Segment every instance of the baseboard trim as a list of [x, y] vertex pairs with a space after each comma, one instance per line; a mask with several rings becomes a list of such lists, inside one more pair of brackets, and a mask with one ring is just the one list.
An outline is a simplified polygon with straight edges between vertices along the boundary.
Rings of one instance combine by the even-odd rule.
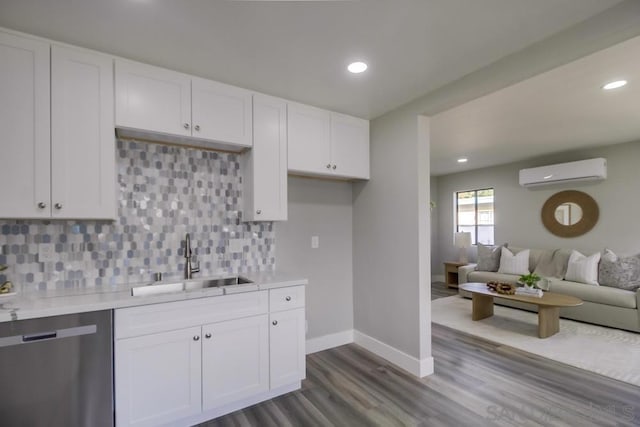
[[434, 370], [433, 365], [433, 357], [428, 357], [420, 360], [401, 351], [387, 344], [354, 329], [354, 342], [359, 345], [403, 369], [416, 376], [423, 377], [433, 374]]
[[324, 350], [354, 342], [354, 331], [351, 329], [310, 339], [306, 340], [306, 354], [310, 354]]
[[445, 282], [445, 276], [443, 275], [433, 275], [431, 278], [432, 283], [435, 282]]

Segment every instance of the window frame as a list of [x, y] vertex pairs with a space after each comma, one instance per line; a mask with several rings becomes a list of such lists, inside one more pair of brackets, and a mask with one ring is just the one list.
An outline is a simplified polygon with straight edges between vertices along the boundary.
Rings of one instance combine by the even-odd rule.
[[492, 209], [492, 224], [482, 224], [485, 225], [491, 225], [493, 228], [493, 240], [495, 245], [495, 187], [487, 187], [483, 188], [480, 188], [468, 190], [454, 191], [455, 216], [454, 219], [455, 227], [454, 232], [460, 232], [459, 215], [459, 193], [468, 193], [472, 192], [475, 193], [474, 202], [474, 223], [473, 227], [474, 231], [472, 241], [473, 241], [472, 246], [477, 246], [478, 242], [478, 230], [479, 226], [478, 221], [479, 217], [478, 204], [478, 192], [489, 190], [491, 190], [493, 194]]

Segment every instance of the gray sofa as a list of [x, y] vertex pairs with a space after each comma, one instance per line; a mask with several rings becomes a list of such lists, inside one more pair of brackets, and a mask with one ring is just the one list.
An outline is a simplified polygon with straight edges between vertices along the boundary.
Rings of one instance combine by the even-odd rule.
[[[546, 290], [577, 297], [585, 302], [580, 306], [576, 307], [561, 308], [561, 317], [640, 333], [640, 289], [632, 291], [611, 287], [586, 285], [586, 284], [567, 281], [557, 278], [546, 278], [541, 281], [540, 287]], [[493, 272], [475, 270], [476, 264], [470, 264], [458, 268], [459, 285], [470, 282], [480, 282], [497, 281], [515, 284], [520, 276]], [[537, 306], [503, 299], [496, 298], [494, 303], [537, 312]], [[535, 271], [536, 265], [544, 254], [544, 250], [531, 249], [529, 263], [529, 271]], [[469, 292], [460, 290], [460, 294], [468, 298], [472, 297]]]

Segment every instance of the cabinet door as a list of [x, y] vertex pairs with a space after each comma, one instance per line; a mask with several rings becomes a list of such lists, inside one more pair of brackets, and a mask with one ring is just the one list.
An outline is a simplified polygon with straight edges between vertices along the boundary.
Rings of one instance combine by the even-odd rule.
[[0, 218], [35, 218], [50, 217], [50, 95], [49, 44], [0, 32], [0, 135], [2, 135], [0, 145], [0, 181], [2, 190], [0, 197]]
[[201, 413], [201, 327], [195, 327], [180, 330], [115, 341], [115, 399], [116, 425], [121, 426], [153, 426], [170, 423], [185, 417]]
[[115, 143], [113, 109], [113, 60], [109, 56], [53, 45], [51, 63], [51, 94], [52, 116], [51, 128], [52, 172], [52, 216], [63, 218], [116, 218], [115, 165]]
[[192, 118], [193, 128], [192, 133], [194, 137], [249, 147], [252, 145], [252, 92], [243, 89], [204, 79], [193, 77], [192, 82]]
[[369, 179], [369, 121], [336, 113], [331, 113], [331, 143], [332, 171], [334, 175], [345, 177], [356, 178]]
[[284, 311], [270, 314], [270, 388], [272, 389], [299, 381], [306, 377], [305, 350], [305, 311], [303, 307], [299, 309]]
[[286, 101], [262, 95], [254, 95], [253, 108], [253, 148], [244, 155], [244, 170], [245, 176], [243, 221], [274, 221], [287, 219], [287, 154]]
[[288, 171], [312, 174], [329, 174], [331, 169], [330, 144], [330, 112], [312, 107], [299, 104], [288, 103]]
[[169, 70], [128, 61], [115, 60], [115, 68], [116, 126], [182, 136], [191, 136], [191, 80], [189, 76]]
[[264, 315], [217, 323], [203, 326], [203, 367], [202, 386], [203, 410], [211, 409], [246, 398], [269, 389], [269, 346], [268, 315]]

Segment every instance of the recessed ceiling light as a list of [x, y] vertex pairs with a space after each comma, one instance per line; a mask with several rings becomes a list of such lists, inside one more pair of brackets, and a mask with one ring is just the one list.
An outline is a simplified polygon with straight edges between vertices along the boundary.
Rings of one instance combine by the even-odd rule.
[[606, 84], [601, 88], [605, 90], [610, 90], [619, 88], [624, 86], [628, 83], [627, 82], [626, 80], [616, 80], [618, 81], [613, 81]]
[[456, 162], [461, 163], [465, 163], [469, 160], [466, 158], [460, 158], [456, 160], [458, 161]]
[[362, 62], [354, 62], [350, 64], [347, 67], [350, 72], [355, 74], [364, 72], [368, 67], [366, 63]]

